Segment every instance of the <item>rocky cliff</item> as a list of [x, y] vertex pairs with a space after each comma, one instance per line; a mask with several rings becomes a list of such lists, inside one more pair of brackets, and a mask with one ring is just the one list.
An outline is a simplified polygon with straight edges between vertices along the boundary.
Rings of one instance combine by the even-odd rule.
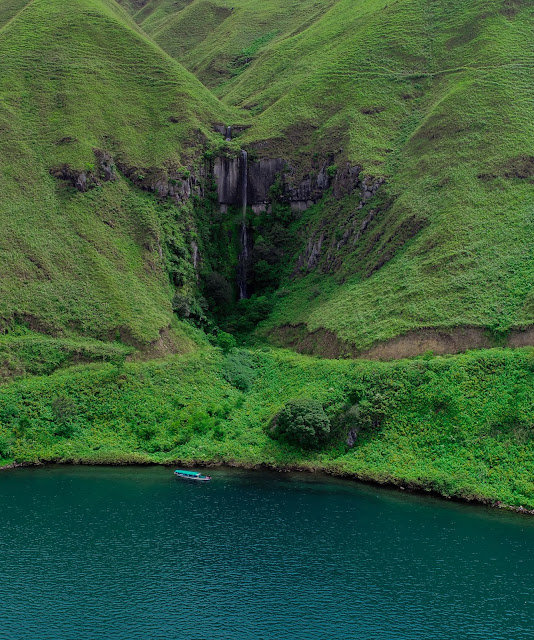
[[[332, 164], [331, 160], [325, 160], [304, 172], [281, 158], [266, 158], [248, 162], [247, 201], [255, 213], [268, 211], [274, 198], [289, 204], [294, 211], [303, 211], [318, 202], [330, 187], [335, 198], [340, 198], [359, 189], [361, 193], [361, 201], [362, 205], [373, 196], [383, 180], [377, 180], [362, 176], [361, 167], [348, 164], [340, 168]], [[239, 206], [242, 200], [244, 168], [243, 157], [218, 157], [215, 161], [213, 171], [217, 186], [218, 201], [223, 210], [229, 205]]]

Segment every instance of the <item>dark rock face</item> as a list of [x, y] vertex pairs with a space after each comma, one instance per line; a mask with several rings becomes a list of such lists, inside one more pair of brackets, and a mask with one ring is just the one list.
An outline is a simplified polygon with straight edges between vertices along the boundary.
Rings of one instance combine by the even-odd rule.
[[321, 232], [317, 237], [311, 237], [309, 239], [304, 252], [298, 257], [294, 272], [296, 274], [302, 270], [311, 271], [317, 266], [321, 253], [322, 248], [325, 238], [325, 233]]
[[281, 158], [262, 159], [248, 163], [248, 171], [245, 171], [246, 154], [236, 157], [216, 157], [212, 167], [201, 167], [196, 173], [178, 168], [141, 167], [133, 166], [119, 160], [115, 161], [111, 154], [100, 149], [94, 149], [95, 161], [94, 168], [79, 170], [66, 164], [50, 168], [50, 174], [69, 183], [78, 190], [83, 192], [117, 178], [116, 167], [139, 188], [155, 193], [160, 198], [170, 197], [178, 204], [185, 202], [193, 195], [204, 196], [205, 178], [212, 174], [217, 186], [218, 203], [223, 207], [230, 205], [242, 206], [243, 198], [243, 176], [247, 175], [246, 182], [247, 202], [255, 212], [268, 211], [273, 198], [272, 189], [276, 184], [277, 192], [276, 197], [290, 205], [294, 211], [303, 211], [319, 201], [330, 186], [335, 198], [341, 198], [357, 189], [361, 191], [360, 208], [373, 196], [383, 181], [365, 177], [361, 180], [361, 167], [348, 164], [332, 175], [328, 168], [328, 162], [324, 162], [318, 168], [303, 175]]
[[338, 170], [335, 177], [333, 185], [333, 191], [334, 197], [338, 199], [349, 194], [357, 187], [361, 170], [361, 167], [357, 166], [350, 166], [348, 163], [346, 166]]
[[94, 149], [93, 151], [100, 171], [100, 175], [103, 181], [112, 181], [116, 180], [117, 176], [115, 170], [115, 165], [112, 156], [108, 152], [98, 149]]
[[284, 194], [293, 209], [297, 211], [302, 211], [308, 208], [320, 200], [326, 190], [330, 187], [331, 181], [327, 171], [326, 164], [324, 164], [317, 173], [310, 172], [300, 180], [296, 180], [294, 176], [290, 172], [284, 185]]
[[286, 169], [286, 162], [281, 159], [263, 159], [256, 162], [250, 163], [248, 175], [248, 183], [247, 187], [248, 193], [248, 202], [254, 205], [263, 204], [267, 205], [270, 200], [270, 193], [271, 187], [275, 184], [277, 177], [282, 175]]
[[202, 167], [197, 174], [177, 168], [173, 169], [169, 168], [164, 169], [156, 167], [133, 167], [118, 161], [117, 165], [122, 173], [141, 189], [155, 193], [160, 199], [171, 198], [177, 204], [186, 203], [193, 194], [203, 197], [204, 193], [204, 181], [205, 171]]
[[[328, 162], [324, 162], [319, 168], [297, 177], [297, 170], [280, 157], [250, 162], [248, 167], [247, 198], [249, 204], [255, 212], [265, 211], [269, 209], [272, 199], [272, 187], [276, 185], [279, 190], [276, 197], [286, 202], [296, 211], [304, 211], [321, 199], [327, 189], [333, 186], [333, 197], [340, 198], [351, 193], [356, 189], [361, 189], [363, 204], [372, 197], [382, 182], [366, 178], [361, 179], [361, 167], [348, 164], [333, 175], [328, 168]], [[213, 172], [217, 184], [218, 200], [221, 205], [240, 205], [242, 197], [243, 158], [239, 157], [234, 158], [220, 157], [215, 160]]]
[[353, 448], [356, 442], [358, 434], [358, 430], [353, 428], [351, 428], [347, 434], [346, 443], [350, 448]]
[[119, 160], [115, 161], [109, 152], [94, 148], [95, 163], [94, 168], [79, 170], [65, 164], [50, 169], [50, 174], [56, 178], [67, 182], [79, 191], [85, 192], [106, 182], [117, 180], [116, 168], [139, 188], [155, 193], [160, 198], [170, 197], [178, 204], [184, 203], [194, 194], [202, 197], [204, 193], [204, 179], [208, 172], [202, 166], [197, 174], [180, 168], [137, 167], [129, 165]]
[[68, 164], [52, 167], [48, 172], [55, 178], [66, 181], [80, 192], [85, 192], [92, 188], [99, 186], [104, 182], [112, 181], [116, 180], [115, 166], [112, 158], [110, 154], [99, 149], [93, 149], [95, 160], [94, 168], [90, 168], [82, 170], [75, 169]]
[[243, 167], [242, 165], [244, 161], [243, 156], [235, 158], [219, 157], [214, 162], [213, 173], [217, 186], [217, 191], [219, 204], [224, 205], [229, 205], [231, 204], [240, 205], [242, 201], [243, 185], [242, 186]]
[[337, 227], [337, 234], [327, 233], [326, 222], [309, 237], [304, 250], [299, 256], [293, 272], [293, 277], [314, 270], [322, 259], [322, 270], [326, 272], [335, 272], [341, 265], [343, 255], [342, 251], [345, 246], [355, 246], [381, 210], [377, 208], [369, 210], [363, 221], [359, 216], [359, 212], [376, 193], [384, 182], [383, 178], [361, 177], [360, 168], [347, 166], [338, 171], [333, 181], [333, 194], [337, 199], [359, 190], [360, 199], [356, 208], [352, 210], [348, 218]]

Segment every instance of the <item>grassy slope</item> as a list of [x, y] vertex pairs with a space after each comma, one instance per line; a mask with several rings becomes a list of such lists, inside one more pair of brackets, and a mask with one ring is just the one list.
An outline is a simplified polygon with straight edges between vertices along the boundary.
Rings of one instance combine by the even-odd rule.
[[[394, 203], [376, 219], [356, 246], [343, 249], [335, 277], [311, 277], [287, 287], [295, 293], [284, 296], [266, 328], [285, 323], [305, 322], [310, 330], [325, 327], [361, 348], [420, 327], [482, 326], [497, 331], [532, 323], [534, 316], [532, 243], [534, 199], [533, 178], [516, 178], [522, 157], [530, 156], [534, 147], [533, 87], [534, 52], [530, 35], [534, 24], [534, 10], [527, 2], [505, 0], [441, 1], [430, 4], [423, 0], [346, 0], [283, 5], [275, 1], [241, 3], [226, 15], [223, 10], [234, 3], [194, 1], [169, 18], [169, 2], [160, 1], [142, 25], [164, 47], [208, 82], [225, 101], [253, 111], [255, 123], [239, 139], [246, 145], [259, 145], [263, 154], [295, 157], [334, 153], [339, 164], [346, 160], [362, 165], [366, 173], [388, 178], [380, 200]], [[299, 225], [304, 243], [326, 227], [326, 248], [336, 243], [352, 216], [362, 221], [373, 204], [359, 213], [353, 201], [342, 206], [327, 202], [308, 214]], [[253, 58], [248, 64], [232, 66], [246, 58]], [[211, 24], [215, 12], [221, 20]]]
[[[107, 462], [178, 461], [237, 462], [243, 464], [294, 465], [351, 474], [365, 478], [433, 489], [445, 495], [503, 501], [507, 504], [534, 507], [532, 418], [534, 406], [533, 350], [471, 352], [460, 356], [384, 363], [318, 360], [281, 351], [253, 351], [247, 356], [255, 377], [248, 392], [241, 392], [226, 381], [223, 373], [230, 363], [214, 349], [159, 362], [139, 364], [87, 366], [41, 378], [29, 378], [0, 388], [0, 459], [21, 461], [54, 460]], [[339, 412], [350, 398], [374, 402], [387, 397], [388, 415], [380, 426], [360, 432], [355, 448], [349, 449], [344, 445], [345, 432], [338, 433], [330, 446], [319, 452], [307, 452], [270, 440], [265, 430], [269, 420], [287, 399], [304, 395], [321, 399], [331, 416]]]
[[[91, 168], [95, 161], [92, 148], [104, 148], [120, 154], [126, 163], [143, 167], [187, 163], [199, 153], [213, 122], [223, 119], [226, 110], [196, 79], [146, 38], [122, 9], [110, 0], [79, 0], [71, 4], [56, 0], [35, 0], [17, 13], [7, 11], [14, 3], [0, 0], [0, 9], [12, 18], [0, 31], [0, 215], [3, 231], [0, 238], [0, 317], [4, 326], [15, 316], [51, 332], [74, 330], [105, 339], [113, 339], [118, 335], [144, 343], [158, 338], [160, 328], [170, 325], [172, 292], [157, 245], [170, 216], [179, 218], [172, 223], [183, 231], [189, 222], [135, 189], [124, 179], [86, 193], [79, 193], [55, 180], [47, 171], [65, 162], [77, 169]], [[176, 123], [169, 122], [170, 115], [180, 118]]]
[[[311, 283], [298, 283], [296, 296], [283, 298], [275, 323], [305, 321], [310, 329], [325, 327], [361, 348], [421, 326], [477, 325], [499, 330], [533, 322], [534, 312], [531, 284], [534, 274], [532, 257], [534, 197], [533, 181], [513, 177], [516, 158], [531, 155], [534, 144], [532, 75], [534, 56], [530, 34], [534, 23], [534, 9], [516, 2], [517, 13], [507, 14], [504, 10], [510, 3], [488, 0], [470, 3], [433, 2], [431, 11], [424, 2], [404, 2], [382, 7], [370, 2], [360, 3], [370, 12], [367, 18], [356, 11], [349, 15], [355, 4], [339, 2], [328, 17], [329, 32], [318, 24], [312, 32], [273, 51], [273, 64], [261, 61], [249, 73], [254, 73], [256, 94], [246, 87], [247, 100], [271, 103], [281, 92], [270, 82], [285, 59], [296, 58], [303, 77], [260, 115], [258, 129], [249, 133], [250, 138], [294, 127], [294, 117], [318, 127], [318, 141], [331, 138], [341, 126], [345, 152], [351, 162], [360, 162], [369, 173], [388, 177], [384, 198], [394, 198], [394, 203], [367, 232], [352, 255], [348, 255], [339, 275], [346, 281], [343, 285], [327, 280], [312, 283], [324, 293], [310, 304], [305, 297]], [[393, 251], [393, 259], [369, 277], [369, 273], [385, 257], [411, 219], [427, 225], [414, 239]], [[244, 75], [229, 97], [241, 103], [246, 80]], [[364, 115], [359, 109], [374, 105], [387, 107], [380, 114]], [[323, 118], [330, 96], [336, 98], [329, 121]], [[498, 177], [481, 181], [480, 173]]]
[[230, 0], [152, 0], [134, 14], [134, 18], [151, 37], [165, 50], [191, 70], [208, 86], [214, 88], [218, 93], [223, 91], [220, 85], [243, 72], [250, 63], [249, 59], [257, 57], [268, 44], [278, 42], [311, 24], [334, 3], [330, 0], [302, 0], [298, 1], [276, 0], [266, 0], [260, 3], [255, 0], [245, 0], [237, 4]]
[[[380, 200], [394, 204], [378, 215], [355, 247], [351, 242], [338, 253], [335, 271], [321, 262], [319, 272], [284, 287], [292, 292], [281, 299], [265, 329], [285, 323], [305, 322], [310, 330], [325, 327], [362, 349], [417, 327], [483, 326], [498, 331], [531, 323], [534, 313], [531, 252], [534, 197], [531, 181], [512, 177], [520, 159], [533, 149], [531, 70], [533, 59], [530, 37], [534, 11], [522, 3], [496, 0], [427, 3], [417, 0], [388, 4], [381, 0], [291, 3], [249, 0], [236, 6], [224, 0], [178, 3], [157, 0], [131, 3], [127, 7], [153, 38], [215, 86], [227, 102], [251, 108], [257, 117], [240, 139], [251, 146], [261, 141], [264, 153], [288, 155], [335, 152], [338, 160], [362, 164], [367, 173], [388, 177]], [[46, 308], [49, 318], [72, 317], [75, 327], [94, 326], [103, 318], [98, 334], [102, 338], [124, 325], [136, 339], [152, 339], [169, 318], [169, 289], [143, 274], [147, 257], [127, 231], [130, 250], [120, 267], [110, 254], [124, 255], [111, 231], [89, 213], [91, 247], [87, 247], [87, 227], [73, 239], [71, 228], [89, 217], [79, 213], [95, 206], [85, 196], [58, 193], [47, 167], [67, 160], [80, 168], [91, 162], [91, 147], [104, 145], [122, 150], [132, 163], [147, 166], [169, 160], [181, 162], [179, 149], [199, 147], [200, 139], [191, 133], [209, 120], [234, 121], [243, 118], [236, 112], [225, 111], [207, 91], [145, 38], [114, 3], [68, 5], [33, 3], [3, 30], [5, 97], [0, 115], [7, 135], [7, 186], [11, 211], [5, 263], [9, 263], [2, 313], [40, 316]], [[357, 227], [372, 205], [359, 212], [351, 200], [341, 205], [325, 201], [297, 224], [303, 244], [326, 226], [325, 250], [334, 245], [353, 217]], [[28, 248], [30, 234], [21, 223], [21, 212], [29, 222], [34, 202], [45, 202], [33, 227], [46, 225]], [[36, 278], [48, 278], [46, 305], [35, 301]], [[123, 191], [97, 205], [122, 209]], [[91, 292], [87, 306], [72, 301], [80, 287]], [[19, 5], [12, 0], [2, 0], [4, 22]], [[66, 135], [79, 141], [68, 145], [53, 144]], [[90, 254], [89, 266], [77, 259], [81, 250]], [[167, 118], [178, 113], [184, 122], [171, 124]], [[26, 74], [24, 69], [35, 57], [39, 62]], [[58, 221], [59, 209], [73, 213]], [[24, 31], [29, 23], [37, 25], [34, 33]], [[51, 66], [58, 72], [50, 78], [45, 73]], [[25, 195], [17, 186], [24, 181]]]
[[[388, 176], [382, 200], [395, 199], [354, 252], [344, 250], [338, 272], [289, 282], [270, 325], [304, 320], [310, 328], [326, 327], [362, 347], [418, 326], [480, 324], [498, 329], [532, 321], [532, 184], [512, 175], [510, 158], [532, 153], [531, 8], [519, 0], [459, 2], [405, 0], [392, 4], [380, 0], [292, 3], [243, 1], [223, 22], [209, 21], [210, 31], [197, 29], [206, 13], [217, 18], [229, 2], [200, 3], [194, 0], [181, 14], [192, 48], [189, 63], [231, 103], [251, 108], [258, 118], [241, 139], [250, 146], [267, 139], [269, 153], [338, 152], [338, 160], [362, 163], [368, 173]], [[251, 353], [256, 378], [249, 392], [243, 394], [222, 377], [228, 362], [212, 349], [159, 362], [121, 364], [127, 349], [73, 336], [55, 340], [18, 330], [0, 341], [0, 359], [13, 360], [20, 373], [44, 373], [86, 358], [110, 360], [116, 364], [92, 365], [16, 381], [0, 388], [0, 455], [5, 460], [198, 460], [307, 466], [437, 489], [441, 494], [498, 499], [508, 504], [534, 506], [532, 418], [532, 350], [496, 351], [388, 364], [316, 360], [277, 351]], [[5, 325], [15, 315], [51, 332], [77, 332], [107, 339], [121, 337], [148, 342], [170, 323], [172, 290], [156, 245], [165, 226], [176, 227], [185, 248], [190, 219], [136, 190], [124, 178], [83, 195], [57, 184], [47, 169], [64, 161], [80, 169], [93, 162], [92, 147], [109, 147], [137, 166], [189, 163], [182, 149], [197, 151], [212, 121], [234, 122], [243, 116], [223, 106], [176, 62], [164, 55], [112, 1], [0, 0], [0, 207], [3, 231], [0, 241], [0, 315]], [[287, 399], [303, 394], [319, 398], [334, 415], [351, 396], [388, 399], [388, 415], [379, 430], [361, 432], [355, 449], [347, 450], [341, 436], [323, 452], [307, 453], [272, 442], [264, 431], [269, 419]], [[339, 204], [326, 201], [300, 219], [295, 228], [306, 239], [327, 217], [329, 243], [356, 208], [352, 200]], [[168, 47], [180, 41], [168, 27], [168, 2], [129, 0], [128, 7]], [[390, 261], [368, 278], [369, 267], [380, 260], [405, 220], [415, 216], [429, 222], [414, 240], [397, 246]], [[361, 111], [384, 106], [385, 110], [369, 115]], [[68, 144], [55, 144], [66, 136], [76, 140]]]

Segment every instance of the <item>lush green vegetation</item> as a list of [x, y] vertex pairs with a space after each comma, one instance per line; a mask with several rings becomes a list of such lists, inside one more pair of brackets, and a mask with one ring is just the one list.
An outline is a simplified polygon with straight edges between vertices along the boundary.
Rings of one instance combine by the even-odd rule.
[[322, 405], [318, 400], [305, 397], [289, 401], [274, 418], [271, 428], [271, 434], [280, 439], [284, 439], [293, 444], [306, 448], [316, 448], [325, 442], [330, 434], [330, 419], [326, 414]]
[[[204, 322], [203, 294], [219, 322], [232, 313], [237, 253], [236, 221], [230, 216], [216, 221], [213, 207], [202, 203], [165, 207], [121, 177], [88, 193], [76, 193], [48, 174], [51, 169], [67, 164], [76, 171], [95, 171], [94, 148], [109, 152], [139, 180], [155, 172], [197, 171], [205, 150], [220, 150], [223, 140], [212, 128], [215, 123], [249, 124], [229, 147], [244, 144], [253, 155], [283, 156], [305, 171], [314, 157], [342, 168], [345, 162], [361, 165], [365, 174], [387, 179], [376, 198], [360, 210], [357, 197], [328, 198], [298, 219], [252, 220], [255, 236], [254, 288], [262, 294], [282, 289], [283, 295], [272, 296], [263, 334], [280, 325], [302, 323], [311, 331], [324, 328], [361, 349], [418, 328], [476, 326], [498, 334], [533, 323], [531, 252], [533, 198], [532, 51], [529, 43], [534, 9], [519, 0], [438, 1], [429, 8], [426, 1], [345, 0], [293, 2], [245, 0], [236, 6], [230, 0], [146, 1], [82, 0], [78, 2], [0, 0], [0, 96], [2, 216], [0, 318], [32, 319], [33, 326], [55, 334], [68, 328], [103, 340], [121, 336], [134, 345], [154, 341], [175, 312]], [[308, 243], [324, 236], [317, 266], [295, 278], [295, 262]], [[201, 269], [208, 285], [203, 291], [192, 268], [192, 243], [201, 247]], [[213, 271], [226, 279], [226, 308], [209, 296], [222, 290], [209, 280]], [[226, 328], [251, 329], [257, 320], [241, 323], [237, 315]], [[180, 65], [180, 61], [214, 89], [221, 101]], [[374, 211], [362, 235], [356, 233]]]
[[[418, 359], [393, 363], [319, 360], [282, 351], [263, 349], [250, 351], [248, 366], [255, 372], [247, 391], [227, 377], [230, 355], [212, 348], [184, 356], [175, 356], [162, 362], [86, 365], [43, 377], [31, 377], [0, 387], [1, 455], [5, 462], [51, 460], [109, 462], [141, 462], [202, 461], [319, 469], [408, 486], [429, 488], [449, 496], [486, 499], [534, 507], [534, 487], [531, 471], [534, 460], [534, 362], [532, 349], [479, 351], [457, 356]], [[268, 422], [292, 399], [312, 397], [323, 405], [332, 425], [332, 437], [322, 448], [311, 451], [271, 438]], [[353, 449], [345, 445], [349, 425], [335, 420], [356, 405], [359, 409], [349, 426], [360, 428]]]
[[[0, 0], [0, 458], [4, 461], [202, 461], [318, 468], [379, 481], [433, 489], [443, 494], [533, 506], [534, 364], [531, 350], [490, 350], [453, 357], [427, 357], [393, 363], [318, 360], [260, 346], [261, 340], [288, 324], [362, 349], [418, 329], [473, 327], [486, 331], [496, 345], [503, 342], [510, 329], [533, 325], [534, 107], [532, 35], [534, 8], [524, 0], [297, 0], [75, 0]], [[283, 200], [280, 179], [272, 188], [272, 209], [262, 214], [246, 213], [250, 238], [250, 299], [237, 301], [236, 281], [242, 210], [220, 211], [211, 169], [216, 155], [236, 155], [243, 146], [251, 159], [283, 157], [300, 177], [323, 166], [331, 180], [348, 165], [362, 167], [361, 178], [384, 181], [374, 197], [363, 204], [360, 191], [338, 196], [331, 189], [317, 205], [297, 214]], [[234, 125], [234, 140], [224, 141], [223, 125]], [[305, 258], [311, 246], [317, 254], [311, 267]]]
[[118, 179], [82, 193], [49, 174], [50, 170], [67, 164], [73, 172], [99, 173], [93, 149], [106, 150], [139, 180], [153, 167], [188, 175], [213, 136], [212, 123], [230, 118], [227, 110], [194, 77], [151, 42], [116, 3], [109, 0], [79, 0], [67, 3], [60, 0], [38, 0], [16, 3], [0, 0], [0, 20], [6, 23], [0, 31], [0, 213], [2, 228], [0, 239], [0, 331], [16, 319], [42, 331], [59, 335], [68, 330], [110, 341], [118, 336], [133, 344], [152, 342], [171, 321], [173, 296], [177, 287], [188, 297], [197, 280], [191, 261], [191, 242], [201, 243], [190, 203], [180, 207], [159, 201], [135, 187], [116, 170]]
[[[532, 151], [534, 143], [532, 70], [534, 65], [530, 36], [534, 23], [534, 7], [520, 0], [435, 1], [350, 0], [288, 3], [277, 0], [235, 2], [224, 0], [183, 2], [169, 14], [172, 2], [153, 0], [135, 18], [158, 43], [197, 74], [226, 102], [255, 114], [251, 125], [239, 138], [241, 143], [265, 156], [281, 156], [306, 167], [313, 156], [361, 165], [366, 174], [388, 179], [377, 200], [358, 211], [356, 197], [345, 203], [326, 201], [299, 221], [301, 252], [308, 242], [325, 234], [319, 266], [303, 280], [283, 284], [286, 291], [265, 328], [303, 322], [310, 331], [325, 328], [361, 349], [421, 327], [477, 326], [499, 333], [532, 323], [534, 317], [531, 250], [534, 201]], [[355, 234], [372, 209], [380, 209], [358, 240]], [[286, 275], [294, 274], [295, 254]]]
[[79, 363], [95, 361], [106, 362], [123, 362], [128, 355], [133, 353], [134, 349], [119, 342], [115, 343], [105, 342], [89, 339], [81, 339], [76, 336], [69, 338], [55, 338], [34, 332], [22, 327], [18, 327], [7, 334], [0, 336], [0, 381], [4, 381], [16, 376], [49, 374], [57, 369]]

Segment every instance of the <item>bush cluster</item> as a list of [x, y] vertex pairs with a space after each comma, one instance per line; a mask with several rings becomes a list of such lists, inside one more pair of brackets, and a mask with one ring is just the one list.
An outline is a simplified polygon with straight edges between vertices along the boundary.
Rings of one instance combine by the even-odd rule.
[[236, 347], [237, 343], [236, 338], [231, 334], [220, 330], [215, 333], [208, 336], [209, 341], [215, 346], [219, 347], [222, 351], [226, 354]]
[[233, 386], [239, 390], [245, 392], [249, 391], [256, 377], [256, 372], [254, 366], [254, 362], [250, 352], [244, 349], [241, 349], [230, 352], [225, 360], [223, 367], [223, 377]]
[[313, 398], [301, 398], [289, 401], [275, 417], [272, 423], [271, 432], [274, 436], [305, 448], [312, 448], [323, 444], [328, 438], [330, 434], [330, 421], [323, 408], [322, 404]]

